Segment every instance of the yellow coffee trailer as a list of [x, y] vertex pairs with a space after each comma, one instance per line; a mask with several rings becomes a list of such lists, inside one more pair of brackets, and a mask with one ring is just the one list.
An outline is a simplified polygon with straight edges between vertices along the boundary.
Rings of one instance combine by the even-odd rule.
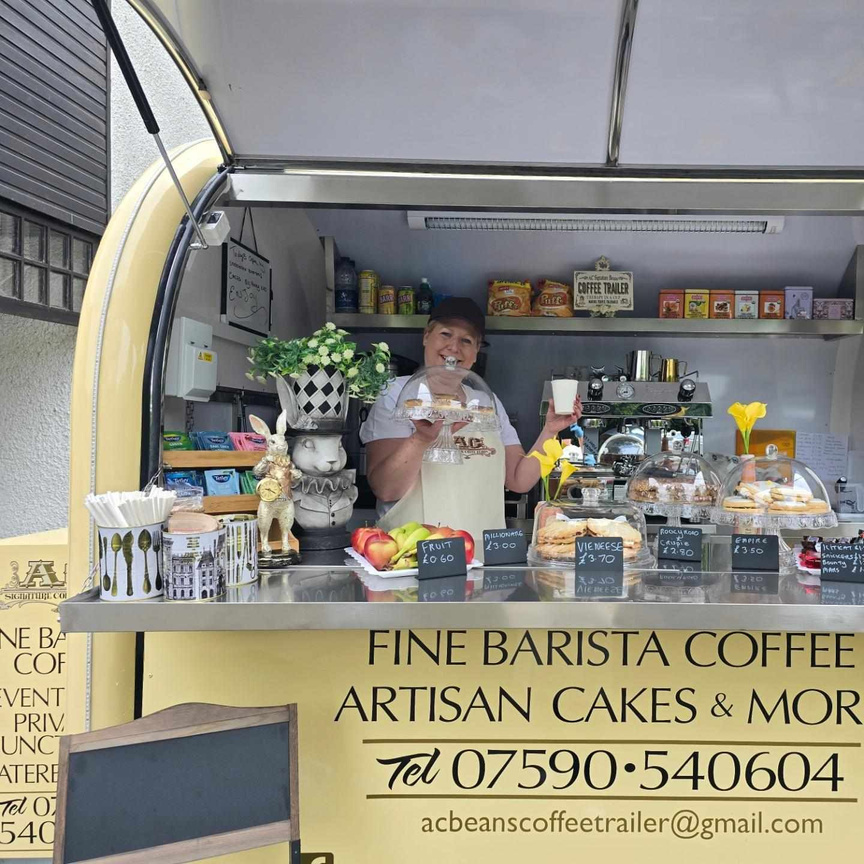
[[[488, 318], [490, 380], [514, 414], [523, 443], [534, 439], [542, 386], [556, 366], [601, 366], [635, 348], [685, 355], [712, 387], [716, 410], [704, 428], [706, 450], [734, 452], [727, 403], [767, 402], [773, 429], [792, 431], [814, 448], [839, 438], [850, 453], [860, 446], [863, 318], [861, 258], [864, 190], [859, 151], [864, 116], [859, 97], [864, 12], [845, 2], [715, 5], [702, 0], [461, 3], [130, 0], [180, 68], [212, 126], [214, 138], [174, 149], [169, 159], [197, 223], [221, 211], [237, 234], [248, 212], [257, 223], [257, 245], [273, 267], [271, 335], [285, 338], [316, 329], [326, 321], [415, 357], [424, 317], [338, 312], [334, 298], [337, 249], [395, 280], [429, 276], [448, 293], [485, 298], [486, 280], [587, 271], [602, 253], [634, 276], [634, 313], [617, 318]], [[185, 406], [165, 393], [166, 364], [174, 319], [187, 316], [212, 326], [221, 387], [244, 388], [245, 353], [258, 337], [237, 333], [222, 319], [220, 249], [202, 247], [167, 165], [158, 161], [137, 181], [115, 212], [98, 249], [81, 313], [73, 381], [68, 574], [69, 598], [59, 609], [69, 648], [66, 732], [99, 729], [187, 701], [252, 706], [298, 704], [301, 836], [307, 862], [530, 860], [593, 855], [661, 862], [695, 853], [706, 862], [853, 853], [863, 841], [862, 589], [853, 581], [826, 589], [794, 566], [763, 572], [732, 567], [729, 533], [706, 522], [702, 569], [645, 570], [598, 597], [583, 591], [575, 570], [521, 565], [474, 570], [455, 587], [411, 579], [396, 586], [337, 559], [267, 573], [253, 589], [208, 603], [102, 602], [88, 582], [97, 568], [95, 529], [82, 501], [89, 492], [142, 488], [163, 467], [162, 432], [185, 422]], [[850, 303], [851, 314], [826, 319], [666, 319], [656, 317], [658, 292], [666, 288], [763, 290], [812, 284], [818, 296]], [[284, 861], [284, 846], [235, 853], [241, 861]], [[855, 538], [864, 515], [818, 533]], [[531, 534], [531, 519], [511, 522]]]

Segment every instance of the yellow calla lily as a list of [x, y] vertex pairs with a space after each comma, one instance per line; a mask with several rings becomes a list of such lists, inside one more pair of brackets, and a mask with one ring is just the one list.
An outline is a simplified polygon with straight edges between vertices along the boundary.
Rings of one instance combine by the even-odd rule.
[[[549, 477], [563, 456], [563, 447], [558, 439], [549, 439], [543, 443], [543, 454], [533, 450], [528, 456], [537, 459], [541, 467], [541, 475], [545, 499], [549, 500]], [[575, 469], [570, 463], [565, 460], [561, 464], [561, 470], [560, 485], [564, 482]]]
[[728, 412], [735, 420], [743, 440], [745, 453], [749, 453], [749, 442], [751, 432], [757, 420], [765, 417], [767, 413], [767, 407], [765, 403], [757, 402], [752, 402], [746, 405], [736, 402], [728, 408]]
[[570, 475], [574, 473], [576, 469], [569, 461], [564, 460], [560, 463], [561, 475], [560, 473], [559, 490]]
[[537, 459], [541, 466], [541, 477], [545, 478], [549, 476], [563, 455], [563, 448], [560, 442], [556, 439], [550, 439], [543, 443], [544, 455], [536, 451], [532, 451], [529, 456]]

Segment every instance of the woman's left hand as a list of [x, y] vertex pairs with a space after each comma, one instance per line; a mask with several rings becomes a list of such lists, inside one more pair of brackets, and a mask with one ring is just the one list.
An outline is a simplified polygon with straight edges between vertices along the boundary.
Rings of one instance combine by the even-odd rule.
[[544, 427], [544, 431], [552, 435], [556, 435], [563, 430], [579, 422], [582, 415], [583, 408], [581, 398], [577, 395], [573, 405], [573, 413], [569, 415], [556, 414], [554, 410], [554, 406], [551, 402], [547, 411], [545, 423]]

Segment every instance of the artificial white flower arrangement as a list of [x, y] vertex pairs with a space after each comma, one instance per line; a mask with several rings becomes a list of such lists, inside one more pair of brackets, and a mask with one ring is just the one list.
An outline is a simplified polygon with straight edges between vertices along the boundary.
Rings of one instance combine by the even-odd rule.
[[357, 352], [356, 344], [348, 340], [348, 331], [336, 328], [335, 324], [329, 322], [309, 337], [286, 340], [269, 337], [261, 340], [247, 357], [253, 369], [245, 374], [248, 379], [266, 383], [267, 376], [285, 376], [297, 378], [316, 367], [340, 370], [347, 380], [349, 395], [366, 403], [374, 402], [391, 379], [389, 370], [390, 350], [386, 342], [375, 343], [369, 352]]

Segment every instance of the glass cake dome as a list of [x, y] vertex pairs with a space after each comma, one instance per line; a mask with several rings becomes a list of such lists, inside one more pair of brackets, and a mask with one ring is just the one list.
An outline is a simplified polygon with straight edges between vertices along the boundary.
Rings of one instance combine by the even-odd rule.
[[622, 538], [624, 547], [623, 553], [625, 570], [652, 568], [655, 562], [646, 538], [646, 524], [644, 514], [630, 503], [601, 500], [599, 488], [584, 488], [581, 502], [565, 500], [541, 502], [535, 512], [534, 531], [528, 555], [529, 564], [573, 568], [576, 553], [575, 540], [582, 537]]
[[836, 514], [832, 511], [825, 486], [816, 474], [803, 462], [779, 454], [775, 445], [769, 445], [766, 455], [753, 458], [744, 457], [724, 478], [716, 506], [712, 512], [712, 520], [719, 524], [733, 524], [740, 520], [750, 520], [753, 524], [766, 528], [802, 528], [833, 527], [837, 525]]
[[452, 425], [457, 423], [472, 424], [484, 431], [499, 431], [500, 426], [495, 399], [489, 387], [481, 377], [470, 370], [456, 365], [457, 359], [450, 357], [444, 365], [420, 367], [407, 382], [400, 393], [394, 417], [398, 419], [413, 421], [444, 422], [440, 436], [426, 451], [423, 461], [448, 464], [460, 464], [463, 456], [453, 441]]
[[648, 515], [694, 519], [710, 517], [712, 508], [716, 505], [721, 485], [720, 479], [706, 459], [696, 453], [662, 452], [648, 458], [641, 462], [628, 482], [626, 497]]

